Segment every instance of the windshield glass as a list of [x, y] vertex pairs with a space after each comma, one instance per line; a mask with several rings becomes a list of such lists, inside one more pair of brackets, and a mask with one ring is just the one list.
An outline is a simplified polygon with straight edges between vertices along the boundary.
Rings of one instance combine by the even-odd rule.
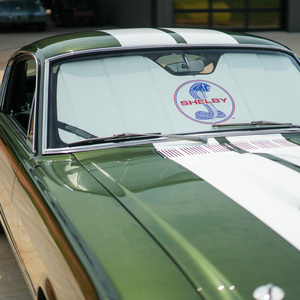
[[287, 54], [276, 51], [233, 49], [173, 49], [169, 50], [160, 50], [125, 52], [66, 61], [51, 67], [51, 85], [48, 115], [49, 125], [48, 148], [61, 147], [81, 140], [98, 137], [107, 137], [122, 133], [152, 133], [177, 134], [218, 130], [214, 125], [230, 123], [246, 123], [255, 120], [266, 120], [276, 122], [287, 122], [299, 124], [300, 102], [298, 98], [298, 89], [300, 85], [299, 67], [292, 57]]

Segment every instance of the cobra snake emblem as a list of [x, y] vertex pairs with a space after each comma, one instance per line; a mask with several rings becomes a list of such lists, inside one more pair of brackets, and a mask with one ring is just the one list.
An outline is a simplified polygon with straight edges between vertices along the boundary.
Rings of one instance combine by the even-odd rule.
[[[206, 103], [208, 104], [203, 104], [207, 110], [207, 112], [205, 111], [197, 111], [195, 114], [195, 118], [201, 120], [213, 120], [217, 118], [222, 118], [226, 117], [226, 114], [221, 111], [217, 109], [213, 103]], [[206, 93], [210, 91], [210, 85], [207, 84], [202, 82], [198, 82], [193, 84], [189, 90], [190, 95], [196, 100], [201, 99], [207, 99], [207, 97]]]

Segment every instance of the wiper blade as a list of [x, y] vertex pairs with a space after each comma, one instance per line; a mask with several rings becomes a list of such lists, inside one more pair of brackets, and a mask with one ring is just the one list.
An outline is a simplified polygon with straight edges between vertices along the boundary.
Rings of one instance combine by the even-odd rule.
[[147, 138], [162, 138], [160, 137], [178, 140], [184, 140], [205, 143], [207, 143], [207, 138], [199, 135], [180, 135], [172, 134], [150, 133], [121, 133], [119, 134], [115, 134], [112, 136], [106, 137], [92, 138], [84, 140], [73, 142], [68, 144], [69, 147], [73, 147], [87, 145], [98, 144], [112, 142], [120, 142], [125, 140], [125, 141], [134, 139], [135, 140]]
[[156, 138], [160, 133], [139, 134], [129, 133], [122, 133], [118, 134], [115, 134], [111, 136], [107, 137], [99, 137], [91, 138], [74, 142], [68, 144], [69, 147], [73, 147], [87, 145], [98, 144], [112, 142], [119, 142], [133, 139], [150, 138]]
[[236, 126], [250, 126], [255, 125], [253, 126], [260, 125], [273, 125], [282, 126], [287, 127], [285, 126], [292, 127], [300, 127], [299, 125], [295, 125], [291, 123], [275, 122], [269, 121], [265, 121], [261, 120], [259, 121], [254, 121], [247, 123], [231, 123], [217, 124], [213, 125], [213, 127], [217, 127]]

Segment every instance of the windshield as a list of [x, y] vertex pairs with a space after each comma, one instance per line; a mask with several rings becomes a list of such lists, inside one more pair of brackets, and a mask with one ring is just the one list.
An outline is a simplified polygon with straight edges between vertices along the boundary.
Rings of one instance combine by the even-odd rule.
[[122, 133], [150, 133], [179, 134], [217, 130], [216, 125], [230, 123], [249, 123], [255, 120], [266, 120], [274, 122], [286, 122], [299, 124], [300, 102], [298, 98], [298, 89], [300, 85], [299, 67], [292, 57], [287, 54], [276, 51], [233, 49], [172, 49], [166, 50], [136, 51], [102, 55], [66, 61], [52, 66], [50, 97], [48, 115], [49, 125], [48, 148], [60, 147], [85, 139], [107, 137]]

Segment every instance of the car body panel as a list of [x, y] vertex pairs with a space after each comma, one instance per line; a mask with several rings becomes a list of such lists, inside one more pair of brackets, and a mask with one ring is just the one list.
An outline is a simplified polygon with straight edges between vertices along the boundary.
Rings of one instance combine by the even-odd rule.
[[[83, 299], [82, 292], [78, 289], [78, 285], [75, 279], [71, 280], [74, 276], [70, 270], [70, 265], [66, 264], [66, 259], [62, 254], [62, 247], [64, 248], [64, 252], [68, 253], [68, 257], [72, 258], [72, 253], [65, 244], [57, 227], [49, 213], [49, 209], [42, 199], [41, 192], [41, 181], [33, 179], [30, 175], [35, 175], [33, 171], [36, 165], [30, 153], [30, 148], [14, 135], [11, 135], [12, 127], [7, 121], [2, 119], [1, 126], [5, 125], [6, 129], [1, 131], [1, 152], [2, 158], [1, 162], [9, 161], [11, 166], [14, 166], [13, 170], [5, 172], [4, 179], [9, 174], [10, 185], [6, 184], [7, 188], [11, 187], [11, 193], [10, 201], [5, 201], [6, 198], [1, 197], [1, 201], [2, 217], [4, 224], [9, 224], [7, 234], [11, 237], [16, 256], [19, 262], [24, 275], [27, 279], [28, 285], [33, 296], [37, 296], [38, 287], [45, 284], [44, 280], [51, 280], [51, 285], [55, 286], [56, 294], [67, 299], [75, 298]], [[57, 274], [51, 278], [48, 277], [44, 278], [45, 272], [45, 267], [52, 270], [52, 274]], [[74, 258], [71, 263], [76, 266], [76, 261]], [[22, 166], [18, 163], [21, 161], [24, 163]], [[77, 274], [81, 268], [77, 267]], [[9, 142], [10, 148], [7, 147]], [[59, 268], [60, 272], [56, 273]], [[80, 275], [84, 278], [83, 274]]]
[[[206, 132], [195, 140], [195, 134], [163, 135], [156, 133], [132, 138], [130, 133], [120, 133], [120, 140], [92, 144], [65, 145], [55, 148], [46, 148], [52, 127], [47, 123], [54, 111], [48, 110], [48, 102], [56, 91], [51, 90], [55, 84], [50, 71], [61, 62], [79, 60], [83, 57], [143, 50], [150, 51], [201, 47], [215, 50], [220, 48], [253, 51], [271, 51], [293, 57], [295, 65], [300, 63], [288, 48], [274, 42], [246, 35], [203, 30], [161, 28], [157, 29], [139, 29], [109, 30], [71, 34], [48, 38], [26, 46], [12, 56], [6, 69], [0, 91], [0, 170], [3, 180], [0, 186], [1, 221], [16, 255], [34, 298], [42, 293], [48, 299], [244, 299], [250, 299], [256, 287], [272, 283], [283, 289], [287, 299], [296, 299], [300, 292], [299, 283], [300, 241], [298, 235], [299, 194], [300, 138], [299, 126], [263, 126], [250, 124], [216, 129]], [[34, 91], [28, 93], [32, 99], [30, 110], [24, 105], [20, 114], [29, 118], [27, 132], [14, 117], [14, 110], [6, 105], [14, 91], [23, 88], [17, 85], [24, 62], [27, 69], [34, 63]], [[175, 105], [172, 89], [171, 105]], [[32, 80], [30, 72], [23, 75]]]
[[[160, 295], [180, 299], [185, 295], [189, 295], [189, 299], [198, 298], [197, 292], [190, 288], [190, 283], [174, 266], [169, 257], [156, 245], [152, 243], [152, 239], [119, 203], [71, 156], [65, 156], [67, 158], [56, 161], [54, 157], [48, 161], [37, 161], [39, 173], [36, 175], [44, 189], [48, 190], [49, 195], [55, 202], [50, 204], [58, 221], [62, 225], [62, 229], [67, 235], [69, 241], [88, 271], [97, 288], [99, 288], [99, 282], [105, 286], [106, 291], [99, 291], [100, 295], [104, 295], [116, 299], [131, 291], [131, 298], [142, 295], [144, 290], [153, 297]], [[165, 265], [159, 277], [157, 274], [162, 265]], [[180, 289], [176, 290], [173, 285], [175, 281]], [[69, 261], [71, 269], [75, 261]], [[55, 280], [51, 279], [52, 284], [55, 289]], [[114, 281], [114, 286], [110, 286], [110, 280]], [[82, 215], [89, 215], [88, 219], [83, 218]], [[118, 290], [118, 295], [114, 293], [114, 288]], [[86, 236], [90, 244], [85, 242]], [[93, 228], [97, 233], [95, 237]], [[66, 296], [71, 299], [71, 295]]]
[[[145, 154], [140, 156], [131, 149], [127, 151], [123, 149], [115, 150], [124, 152], [118, 161], [108, 159], [115, 157], [114, 153], [108, 153], [107, 160], [97, 155], [97, 152], [89, 154], [83, 153], [75, 154], [92, 174], [120, 199], [123, 203], [158, 240], [188, 275], [198, 289], [205, 280], [200, 276], [204, 274], [206, 269], [215, 270], [215, 283], [219, 279], [219, 285], [216, 284], [215, 289], [219, 286], [235, 286], [242, 295], [249, 294], [263, 279], [268, 277], [282, 287], [287, 285], [291, 278], [299, 278], [300, 274], [296, 262], [300, 258], [297, 250], [286, 242], [279, 242], [281, 238], [256, 218], [210, 184], [187, 170], [162, 158], [154, 152], [154, 148], [141, 149]], [[249, 278], [240, 275], [247, 264], [247, 274], [252, 273], [253, 282], [249, 283]], [[286, 253], [289, 258], [293, 256], [292, 263], [287, 262], [281, 253]], [[258, 183], [264, 186], [263, 178], [263, 169], [259, 170], [262, 175]], [[213, 295], [207, 295], [204, 288], [202, 293], [210, 299]], [[217, 161], [218, 168], [222, 168], [222, 161]], [[272, 185], [271, 190], [278, 194], [276, 187]], [[159, 179], [159, 183], [149, 181], [154, 178]], [[286, 295], [292, 298], [300, 292], [296, 290], [294, 295]], [[224, 278], [233, 278], [228, 282], [224, 282]], [[272, 179], [266, 176], [266, 183]], [[224, 260], [225, 257], [233, 259]], [[223, 249], [220, 254], [218, 249]], [[230, 176], [226, 180], [230, 181]]]

